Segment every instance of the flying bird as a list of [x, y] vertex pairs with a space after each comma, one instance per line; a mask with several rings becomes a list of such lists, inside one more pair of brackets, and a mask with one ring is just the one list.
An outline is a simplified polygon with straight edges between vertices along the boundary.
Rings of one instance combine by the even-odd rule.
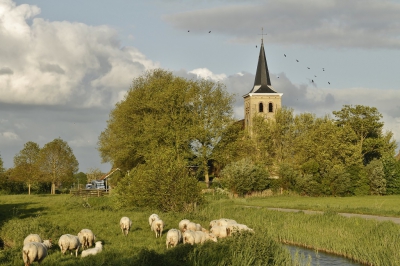
[[322, 67], [323, 71], [325, 71], [324, 68], [323, 69]]
[[300, 61], [296, 59], [296, 62], [298, 62]]
[[208, 32], [211, 33], [211, 31]]
[[330, 84], [330, 82], [327, 83]]
[[187, 31], [190, 32], [190, 30]]
[[317, 77], [315, 74], [314, 77]]
[[286, 57], [286, 54], [283, 55]]
[[306, 67], [309, 69], [310, 69], [310, 67]]
[[312, 80], [312, 83], [314, 83], [314, 80]]
[[257, 49], [257, 44], [256, 47]]

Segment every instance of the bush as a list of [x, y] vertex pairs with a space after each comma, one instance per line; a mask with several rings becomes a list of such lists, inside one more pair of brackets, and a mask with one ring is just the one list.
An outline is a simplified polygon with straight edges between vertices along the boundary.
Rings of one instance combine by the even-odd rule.
[[270, 184], [269, 174], [265, 168], [254, 164], [252, 162], [250, 159], [244, 159], [227, 165], [221, 173], [221, 184], [228, 189], [239, 196], [243, 196], [253, 191], [262, 191], [269, 188]]

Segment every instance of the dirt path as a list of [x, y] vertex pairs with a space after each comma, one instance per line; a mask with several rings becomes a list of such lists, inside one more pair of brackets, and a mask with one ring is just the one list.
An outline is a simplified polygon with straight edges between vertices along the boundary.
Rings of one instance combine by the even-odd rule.
[[[400, 224], [400, 218], [396, 217], [388, 217], [384, 216], [368, 215], [361, 214], [345, 213], [337, 213], [345, 217], [358, 217], [362, 218], [375, 220], [380, 221], [392, 221], [393, 223]], [[301, 212], [301, 211], [307, 214], [323, 214], [323, 212], [321, 211], [302, 210], [296, 209], [273, 208], [272, 208], [266, 208], [269, 210], [273, 210], [287, 212]]]

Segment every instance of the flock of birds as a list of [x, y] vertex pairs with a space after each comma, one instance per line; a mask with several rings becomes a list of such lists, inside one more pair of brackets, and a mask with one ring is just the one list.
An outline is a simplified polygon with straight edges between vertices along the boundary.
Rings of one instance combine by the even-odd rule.
[[[311, 80], [310, 78], [311, 83], [315, 85], [317, 83], [314, 80], [315, 77], [316, 78], [317, 78], [317, 75], [314, 74], [314, 79], [313, 77]], [[299, 63], [299, 61], [300, 60], [296, 59], [296, 62]], [[311, 68], [309, 67], [306, 68], [309, 70], [311, 70]], [[325, 68], [322, 68], [323, 73], [325, 70]], [[332, 84], [329, 82], [331, 81], [326, 82], [328, 83], [328, 85]], [[287, 56], [285, 53], [284, 55], [285, 59]], [[258, 45], [254, 46], [257, 48], [258, 48]], [[207, 32], [210, 33], [211, 33], [211, 31]], [[190, 32], [190, 30], [187, 31]], [[279, 78], [279, 76], [276, 77]], [[262, 35], [264, 35], [263, 33]]]

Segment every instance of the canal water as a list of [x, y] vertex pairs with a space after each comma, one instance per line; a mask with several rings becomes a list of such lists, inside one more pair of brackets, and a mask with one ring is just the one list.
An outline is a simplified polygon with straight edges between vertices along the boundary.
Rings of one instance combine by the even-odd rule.
[[319, 252], [309, 249], [287, 245], [284, 245], [290, 252], [293, 259], [297, 258], [301, 265], [320, 266], [355, 266], [355, 265], [359, 266], [362, 264], [357, 263], [345, 258], [339, 256], [328, 254], [323, 252]]

